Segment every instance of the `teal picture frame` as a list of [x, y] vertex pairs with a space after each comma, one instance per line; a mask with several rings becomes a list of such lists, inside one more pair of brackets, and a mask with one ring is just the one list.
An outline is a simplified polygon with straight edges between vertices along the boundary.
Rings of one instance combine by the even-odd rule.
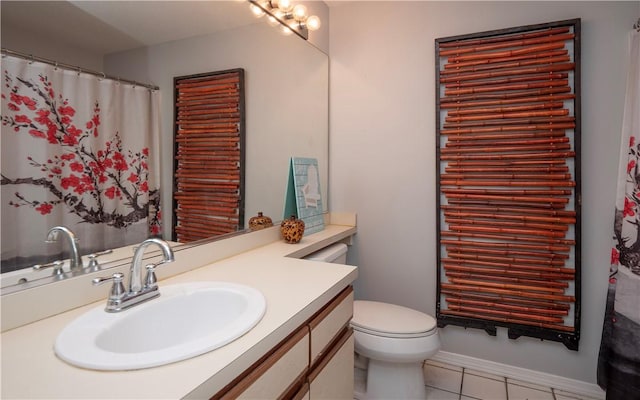
[[324, 229], [324, 218], [321, 185], [317, 158], [291, 157], [290, 162], [287, 187], [286, 188], [283, 220], [294, 215], [305, 223], [305, 235], [321, 231]]

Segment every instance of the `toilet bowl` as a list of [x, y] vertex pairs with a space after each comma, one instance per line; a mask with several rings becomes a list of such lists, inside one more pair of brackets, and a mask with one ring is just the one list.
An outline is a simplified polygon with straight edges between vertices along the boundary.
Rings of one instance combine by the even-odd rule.
[[[366, 374], [364, 386], [359, 389], [357, 384], [354, 398], [359, 400], [380, 399], [426, 399], [426, 392], [422, 362], [434, 355], [441, 347], [435, 318], [415, 310], [397, 305], [373, 301], [356, 300], [354, 304], [353, 318], [350, 325], [354, 331], [356, 376], [364, 369]], [[339, 242], [304, 258], [325, 262], [345, 263], [347, 248], [345, 244]]]
[[368, 358], [365, 391], [355, 394], [356, 399], [426, 399], [426, 391], [422, 363], [436, 353], [441, 346], [435, 319], [428, 315], [406, 307], [380, 302], [359, 300], [354, 302], [354, 315], [351, 323], [354, 333], [356, 353]]

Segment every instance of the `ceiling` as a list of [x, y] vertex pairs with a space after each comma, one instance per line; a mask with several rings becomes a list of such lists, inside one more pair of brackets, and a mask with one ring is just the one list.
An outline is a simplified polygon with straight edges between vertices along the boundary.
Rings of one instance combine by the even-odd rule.
[[1, 27], [19, 26], [30, 31], [96, 54], [105, 54], [202, 35], [255, 23], [256, 19], [252, 15], [246, 2], [237, 0], [221, 1], [21, 1], [11, 1], [1, 0], [0, 4], [1, 10]]

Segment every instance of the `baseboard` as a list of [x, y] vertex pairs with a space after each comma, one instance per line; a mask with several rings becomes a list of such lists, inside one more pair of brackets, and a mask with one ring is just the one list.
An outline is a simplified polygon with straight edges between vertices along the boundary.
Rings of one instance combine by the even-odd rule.
[[449, 352], [440, 351], [434, 356], [430, 358], [432, 360], [486, 372], [493, 374], [557, 389], [596, 399], [605, 399], [605, 392], [597, 385], [581, 381], [518, 367], [467, 356]]

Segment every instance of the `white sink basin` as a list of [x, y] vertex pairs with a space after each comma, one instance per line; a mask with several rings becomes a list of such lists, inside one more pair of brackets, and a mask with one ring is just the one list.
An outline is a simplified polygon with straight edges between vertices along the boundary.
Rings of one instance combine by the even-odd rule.
[[59, 358], [73, 365], [85, 368], [101, 370], [126, 370], [148, 368], [187, 359], [226, 345], [249, 331], [260, 321], [266, 310], [266, 300], [260, 291], [247, 286], [224, 282], [196, 282], [194, 283], [160, 286], [161, 296], [118, 313], [106, 313], [103, 306], [92, 309], [67, 325], [57, 337], [54, 348]]

